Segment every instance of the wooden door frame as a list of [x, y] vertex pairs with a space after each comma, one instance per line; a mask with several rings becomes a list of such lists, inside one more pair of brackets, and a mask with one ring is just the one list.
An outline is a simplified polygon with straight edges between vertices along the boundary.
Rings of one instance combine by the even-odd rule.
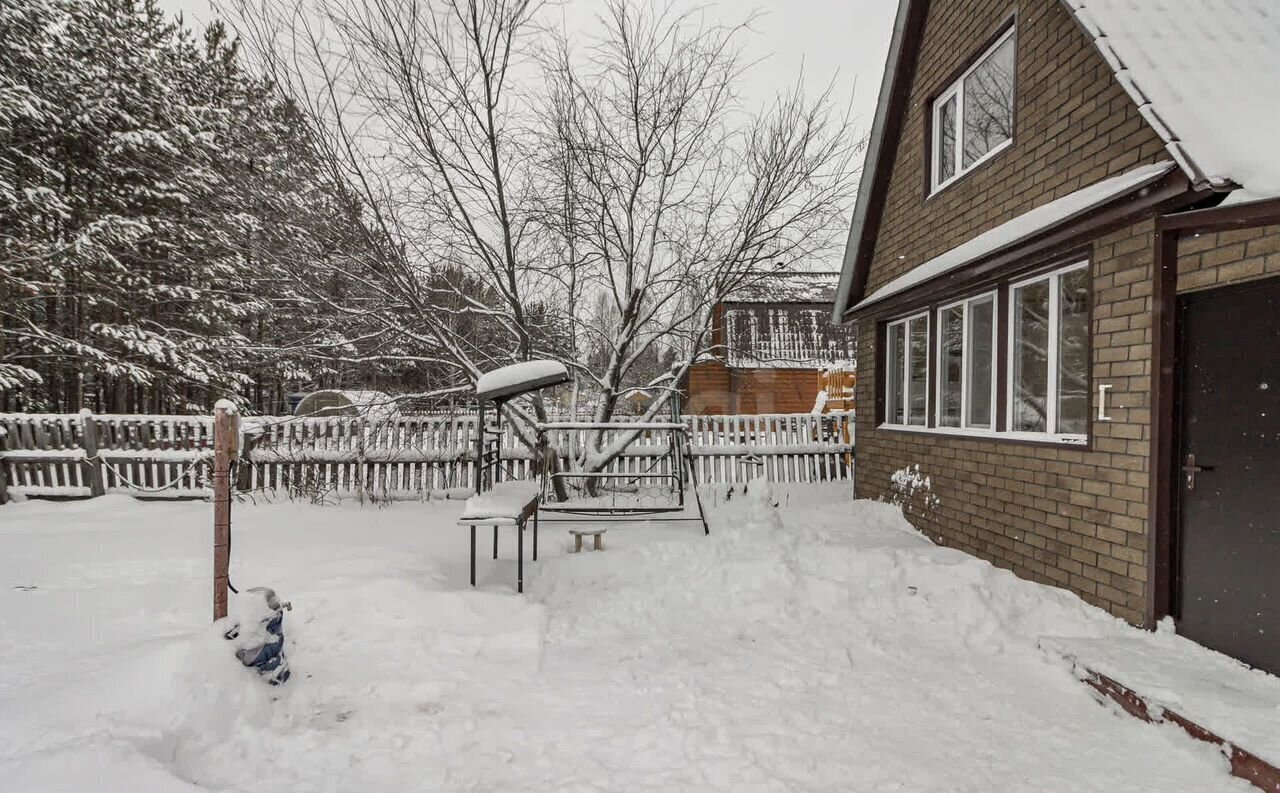
[[1160, 620], [1173, 613], [1175, 577], [1173, 573], [1174, 482], [1173, 469], [1177, 444], [1176, 408], [1177, 364], [1177, 267], [1180, 230], [1165, 228], [1158, 217], [1154, 236], [1152, 317], [1151, 412], [1148, 507], [1147, 573], [1144, 626], [1152, 631]]
[[1154, 630], [1159, 620], [1176, 613], [1176, 546], [1178, 523], [1176, 489], [1178, 485], [1177, 455], [1181, 442], [1178, 414], [1180, 387], [1179, 349], [1180, 337], [1177, 281], [1178, 247], [1182, 234], [1211, 233], [1236, 229], [1280, 224], [1280, 198], [1266, 201], [1194, 210], [1156, 216], [1153, 255], [1151, 412], [1148, 505], [1147, 578], [1145, 596], [1144, 627]]

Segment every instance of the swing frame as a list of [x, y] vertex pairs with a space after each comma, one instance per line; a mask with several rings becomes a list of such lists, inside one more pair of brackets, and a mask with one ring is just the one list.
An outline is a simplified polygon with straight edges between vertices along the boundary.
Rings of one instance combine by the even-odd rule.
[[[699, 522], [707, 536], [710, 532], [699, 493], [688, 426], [679, 420], [679, 399], [672, 399], [671, 422], [548, 422], [536, 425], [538, 454], [544, 462], [551, 452], [546, 432], [553, 430], [606, 430], [657, 431], [669, 433], [667, 453], [657, 458], [649, 470], [637, 473], [550, 471], [544, 466], [541, 476], [541, 493], [536, 511], [564, 515], [560, 518], [542, 518], [549, 522], [582, 522], [587, 518], [606, 518], [611, 522]], [[546, 372], [504, 382], [500, 386], [486, 389], [477, 384], [477, 428], [475, 442], [475, 493], [482, 493], [503, 479], [501, 447], [502, 434], [502, 408], [509, 400], [528, 393], [568, 382], [567, 369], [550, 361], [541, 361]], [[667, 506], [576, 504], [549, 500], [549, 491], [555, 479], [572, 478], [600, 481], [617, 480], [670, 482], [676, 495], [676, 504]], [[495, 428], [492, 433], [485, 423], [487, 401], [494, 404]], [[664, 459], [670, 460], [667, 472], [651, 471]], [[690, 505], [685, 488], [692, 490], [693, 515], [685, 515]]]
[[[699, 522], [707, 536], [710, 532], [697, 488], [696, 469], [693, 462], [688, 426], [681, 422], [549, 422], [537, 426], [539, 452], [545, 460], [549, 448], [547, 430], [605, 430], [660, 431], [669, 433], [668, 449], [666, 454], [657, 458], [649, 470], [640, 472], [584, 472], [566, 471], [544, 472], [540, 511], [567, 516], [562, 518], [543, 518], [547, 522], [583, 522], [584, 518], [607, 518], [611, 522]], [[673, 483], [677, 499], [676, 504], [667, 506], [600, 504], [575, 504], [571, 501], [561, 502], [549, 501], [549, 491], [555, 479], [580, 479], [601, 482], [612, 480], [643, 481], [665, 481]], [[685, 491], [686, 486], [692, 490], [692, 502], [697, 514], [677, 516], [690, 506]], [[665, 459], [670, 461], [669, 471], [656, 472], [652, 469]]]

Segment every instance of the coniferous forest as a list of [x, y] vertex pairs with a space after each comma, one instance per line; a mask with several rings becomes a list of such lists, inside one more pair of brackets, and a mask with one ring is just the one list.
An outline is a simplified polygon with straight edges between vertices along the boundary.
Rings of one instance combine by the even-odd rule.
[[[297, 286], [308, 268], [334, 279], [343, 257], [356, 256], [371, 244], [357, 212], [315, 155], [293, 106], [245, 66], [232, 36], [217, 22], [198, 36], [147, 0], [11, 0], [0, 7], [0, 236], [0, 410], [185, 412], [200, 409], [222, 394], [237, 394], [246, 405], [264, 412], [279, 411], [290, 388], [352, 382], [354, 366], [362, 383], [411, 390], [430, 375], [430, 366], [397, 370], [394, 351], [378, 350], [378, 338], [360, 339], [357, 322], [339, 322], [317, 311]], [[330, 294], [344, 294], [343, 283], [330, 283]]]

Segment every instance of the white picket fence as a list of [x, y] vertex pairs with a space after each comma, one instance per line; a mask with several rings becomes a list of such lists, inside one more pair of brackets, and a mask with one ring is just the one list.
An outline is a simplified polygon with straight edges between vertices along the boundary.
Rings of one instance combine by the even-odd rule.
[[[476, 472], [476, 416], [404, 416], [385, 419], [347, 418], [246, 417], [242, 423], [244, 458], [238, 465], [237, 488], [242, 491], [355, 494], [395, 498], [423, 498], [473, 489]], [[117, 491], [160, 498], [205, 497], [212, 444], [212, 418], [203, 416], [0, 414], [0, 503], [10, 494], [76, 498]], [[852, 415], [842, 413], [823, 415], [686, 416], [695, 474], [700, 484], [735, 483], [761, 474], [778, 483], [844, 480], [852, 478]], [[670, 471], [669, 432], [644, 430], [607, 469], [624, 473]], [[500, 445], [505, 478], [530, 476], [531, 453], [506, 423]], [[564, 456], [586, 439], [587, 430], [563, 429], [550, 432], [549, 443]]]

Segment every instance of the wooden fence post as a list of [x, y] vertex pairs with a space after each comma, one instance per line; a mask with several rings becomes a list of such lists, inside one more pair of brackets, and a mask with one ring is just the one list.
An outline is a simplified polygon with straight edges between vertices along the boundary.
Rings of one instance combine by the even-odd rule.
[[82, 422], [82, 444], [86, 459], [86, 471], [91, 497], [101, 496], [105, 494], [105, 488], [101, 461], [97, 459], [99, 452], [96, 423], [90, 410], [85, 408], [78, 411]]
[[230, 473], [232, 458], [237, 453], [238, 429], [238, 413], [234, 404], [228, 400], [218, 400], [214, 410], [214, 537], [213, 541], [214, 571], [214, 582], [213, 601], [215, 621], [228, 615], [228, 594], [232, 485]]
[[365, 501], [367, 471], [366, 460], [366, 434], [369, 429], [369, 423], [367, 417], [360, 417], [354, 423], [357, 432], [356, 445], [356, 465], [354, 465], [356, 481], [353, 483], [357, 489], [358, 504], [363, 505]]

